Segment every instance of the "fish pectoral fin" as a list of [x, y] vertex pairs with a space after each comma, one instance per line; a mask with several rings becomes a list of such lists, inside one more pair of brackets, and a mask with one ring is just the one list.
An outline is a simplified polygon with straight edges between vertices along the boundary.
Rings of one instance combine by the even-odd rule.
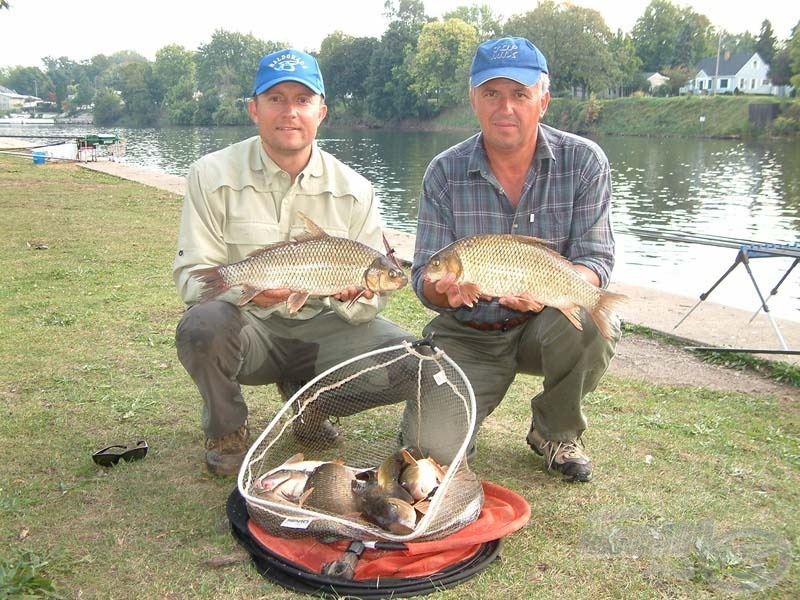
[[515, 296], [515, 299], [522, 303], [526, 308], [526, 310], [533, 311], [537, 311], [541, 309], [544, 304], [530, 297]]
[[254, 287], [246, 284], [242, 286], [241, 296], [237, 302], [238, 306], [243, 306], [252, 300], [256, 296], [262, 292], [263, 290]]
[[291, 293], [287, 300], [287, 304], [290, 314], [294, 314], [300, 310], [306, 302], [310, 294], [306, 291], [296, 291]]
[[580, 315], [580, 307], [577, 305], [573, 305], [568, 307], [563, 308], [559, 307], [559, 309], [570, 322], [574, 325], [576, 329], [582, 331], [583, 329], [582, 323]]
[[304, 504], [311, 495], [313, 493], [314, 487], [310, 487], [302, 493], [297, 502], [298, 506], [302, 509]]
[[421, 514], [424, 515], [426, 514], [430, 506], [431, 500], [426, 498], [418, 501], [413, 504], [414, 509]]
[[358, 299], [362, 297], [365, 293], [367, 288], [362, 288], [348, 303], [346, 306], [349, 308], [353, 306]]
[[470, 282], [465, 282], [458, 285], [459, 293], [467, 306], [472, 307], [482, 295], [479, 287], [477, 284]]

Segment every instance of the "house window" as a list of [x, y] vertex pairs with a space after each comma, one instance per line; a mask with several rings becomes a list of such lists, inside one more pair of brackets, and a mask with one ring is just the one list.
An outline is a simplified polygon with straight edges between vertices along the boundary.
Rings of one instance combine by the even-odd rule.
[[698, 80], [698, 90], [702, 91], [704, 88], [704, 80]]
[[754, 70], [757, 69], [758, 63], [757, 65], [757, 60], [754, 60], [753, 63], [752, 67]]
[[745, 89], [745, 82], [744, 78], [741, 78], [739, 81], [739, 89], [741, 90]]
[[751, 79], [751, 89], [755, 89], [756, 87], [756, 81], [755, 79]]
[[727, 89], [728, 87], [729, 80], [726, 78], [724, 79], [720, 79], [719, 81], [719, 85], [720, 89]]

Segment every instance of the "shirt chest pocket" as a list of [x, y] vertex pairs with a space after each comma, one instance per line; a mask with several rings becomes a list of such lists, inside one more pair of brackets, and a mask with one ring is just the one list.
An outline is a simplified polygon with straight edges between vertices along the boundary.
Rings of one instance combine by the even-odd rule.
[[233, 261], [242, 259], [254, 250], [276, 242], [281, 241], [280, 231], [277, 224], [258, 222], [230, 221], [226, 225], [224, 236], [230, 259]]
[[533, 235], [551, 241], [555, 246], [559, 246], [569, 238], [571, 223], [571, 216], [569, 212], [564, 210], [557, 211], [539, 211], [534, 214]]

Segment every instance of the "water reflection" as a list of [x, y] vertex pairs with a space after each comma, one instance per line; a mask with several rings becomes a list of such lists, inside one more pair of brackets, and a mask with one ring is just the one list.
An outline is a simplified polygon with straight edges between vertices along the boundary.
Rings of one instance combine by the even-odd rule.
[[[800, 237], [800, 145], [790, 142], [745, 142], [733, 140], [696, 140], [618, 137], [606, 136], [597, 139], [611, 160], [614, 191], [614, 213], [619, 250], [614, 279], [647, 285], [695, 298], [708, 289], [735, 259], [736, 250], [696, 244], [643, 239], [625, 232], [628, 227], [675, 230], [697, 235], [713, 235], [776, 243], [796, 243]], [[334, 129], [321, 129], [318, 143], [370, 179], [375, 186], [384, 220], [392, 228], [414, 232], [420, 183], [430, 158], [467, 136], [469, 132], [422, 132]], [[192, 162], [203, 155], [255, 134], [254, 127], [216, 128], [114, 129], [105, 131], [127, 139], [125, 162], [183, 176]], [[708, 299], [755, 311], [759, 300], [744, 269], [738, 267]], [[770, 302], [775, 315], [800, 320], [800, 271], [798, 267]], [[774, 258], [752, 261], [753, 271], [764, 293], [768, 293], [788, 267], [790, 259]], [[2, 127], [0, 135], [36, 135], [73, 137], [97, 132], [97, 128], [48, 126]]]

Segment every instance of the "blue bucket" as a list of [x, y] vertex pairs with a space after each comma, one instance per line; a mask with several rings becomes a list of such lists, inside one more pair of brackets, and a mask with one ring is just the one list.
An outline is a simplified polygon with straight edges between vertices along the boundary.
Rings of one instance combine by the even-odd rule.
[[43, 151], [32, 151], [33, 161], [34, 164], [45, 164], [46, 160], [46, 153]]

